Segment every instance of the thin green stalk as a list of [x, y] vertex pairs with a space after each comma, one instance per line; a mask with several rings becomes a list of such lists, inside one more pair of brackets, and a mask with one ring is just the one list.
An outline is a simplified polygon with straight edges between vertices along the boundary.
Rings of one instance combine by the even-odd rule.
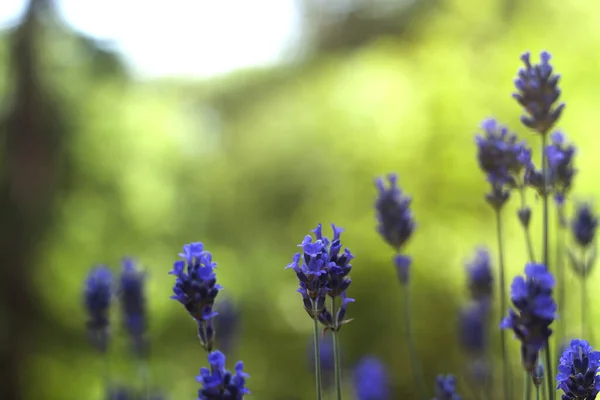
[[[523, 227], [526, 243], [528, 253], [529, 261], [531, 262], [535, 262], [535, 253], [533, 248], [533, 244], [529, 228], [530, 227], [522, 225]], [[524, 209], [526, 205], [525, 189], [523, 185], [519, 190], [521, 201], [521, 208]]]
[[[564, 256], [565, 232], [566, 232], [564, 224], [564, 205], [557, 205], [557, 219], [556, 228], [557, 232], [556, 249], [557, 281], [558, 296], [557, 301], [557, 306], [559, 315], [565, 315], [564, 311], [565, 309], [565, 273]], [[555, 348], [556, 353], [558, 354], [560, 345], [566, 339], [565, 325], [565, 321], [562, 321], [558, 324], [557, 337]]]
[[[550, 271], [549, 258], [549, 225], [548, 218], [549, 214], [548, 193], [547, 158], [546, 151], [547, 134], [545, 131], [542, 135], [541, 145], [542, 157], [542, 173], [544, 181], [543, 200], [543, 262], [549, 272]], [[545, 345], [546, 353], [546, 379], [548, 387], [548, 396], [550, 400], [554, 400], [553, 382], [552, 361], [550, 350], [549, 340], [547, 340]]]
[[427, 392], [420, 365], [417, 355], [414, 341], [412, 335], [410, 307], [410, 296], [408, 284], [403, 284], [404, 304], [404, 314], [406, 334], [407, 342], [411, 364], [413, 372], [413, 376], [417, 383], [419, 394], [421, 400], [427, 400]]
[[143, 398], [147, 400], [150, 398], [149, 389], [149, 370], [147, 361], [144, 359], [140, 359], [138, 367], [138, 375], [139, 375], [142, 387], [142, 392], [144, 396]]
[[320, 345], [319, 328], [317, 315], [316, 300], [314, 303], [314, 311], [315, 317], [313, 318], [314, 326], [314, 341], [315, 363], [315, 370], [316, 392], [316, 396], [317, 400], [322, 400], [322, 380], [320, 356]]
[[526, 400], [531, 400], [532, 384], [532, 379], [530, 375], [527, 371], [524, 371], [524, 376], [523, 374], [524, 379], [523, 388], [523, 399]]
[[586, 326], [587, 304], [587, 281], [585, 275], [585, 271], [582, 279], [581, 286], [582, 284], [581, 297], [581, 338], [587, 338], [586, 333]]
[[[500, 302], [501, 314], [504, 315], [507, 311], [506, 286], [505, 281], [504, 261], [503, 246], [503, 238], [501, 213], [500, 209], [496, 209], [496, 219], [497, 239], [500, 276]], [[501, 337], [501, 347], [503, 371], [503, 382], [504, 398], [508, 400], [512, 398], [512, 394], [511, 381], [509, 375], [509, 371], [506, 338], [506, 330], [502, 329], [500, 333]]]
[[[341, 377], [340, 349], [339, 346], [339, 332], [337, 329], [338, 327], [332, 331], [333, 338], [334, 356], [334, 366], [335, 380], [336, 396], [337, 400], [342, 400]], [[331, 297], [331, 311], [332, 315], [336, 315], [336, 297]]]
[[540, 400], [540, 386], [538, 385], [536, 385], [536, 400]]

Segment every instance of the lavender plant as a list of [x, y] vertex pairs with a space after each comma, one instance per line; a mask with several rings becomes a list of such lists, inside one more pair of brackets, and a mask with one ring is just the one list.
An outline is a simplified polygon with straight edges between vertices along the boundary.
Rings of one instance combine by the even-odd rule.
[[[508, 400], [514, 399], [511, 360], [519, 359], [524, 373], [523, 400], [530, 400], [535, 387], [536, 398], [554, 400], [557, 390], [562, 390], [562, 400], [594, 400], [600, 391], [600, 352], [594, 351], [586, 340], [576, 339], [563, 351], [555, 376], [550, 348], [554, 325], [558, 325], [556, 345], [565, 340], [565, 323], [557, 318], [565, 310], [566, 254], [571, 263], [573, 273], [581, 279], [581, 337], [587, 337], [587, 279], [596, 260], [595, 235], [599, 220], [588, 202], [577, 204], [570, 226], [574, 245], [568, 248], [566, 241], [568, 203], [576, 174], [574, 165], [576, 150], [561, 131], [553, 131], [564, 110], [564, 103], [560, 103], [559, 75], [555, 74], [547, 52], [541, 52], [539, 64], [532, 64], [529, 52], [520, 57], [525, 66], [518, 71], [513, 97], [523, 109], [522, 124], [540, 137], [541, 168], [535, 166], [532, 149], [511, 130], [493, 118], [485, 119], [475, 140], [478, 163], [490, 187], [484, 197], [494, 214], [497, 265], [494, 269], [491, 252], [481, 246], [466, 266], [468, 302], [459, 313], [457, 343], [466, 354], [469, 387], [475, 398], [489, 400], [498, 397]], [[295, 254], [287, 267], [295, 271], [304, 308], [313, 323], [312, 354], [317, 400], [323, 400], [323, 371], [333, 372], [336, 400], [343, 399], [339, 331], [350, 319], [346, 319], [347, 308], [354, 300], [347, 295], [354, 256], [341, 242], [342, 229], [332, 224], [332, 239], [324, 236], [319, 224], [299, 245], [301, 251]], [[216, 264], [201, 242], [186, 244], [170, 273], [176, 277], [171, 298], [182, 304], [195, 323], [200, 344], [207, 356], [208, 366], [200, 370], [197, 400], [240, 400], [250, 393], [246, 385], [247, 375], [240, 360], [231, 371], [226, 368], [226, 356], [239, 318], [231, 300], [216, 302], [222, 287], [217, 282]], [[438, 375], [433, 386], [426, 385], [411, 325], [412, 316], [410, 299], [412, 259], [405, 246], [414, 234], [416, 225], [411, 208], [411, 199], [400, 189], [397, 174], [389, 174], [386, 179], [376, 178], [375, 211], [379, 236], [396, 252], [392, 259], [403, 296], [405, 334], [413, 376], [420, 400], [461, 400], [454, 375]], [[129, 334], [134, 355], [141, 360], [148, 358], [147, 313], [144, 291], [147, 276], [129, 259], [125, 259], [118, 291], [125, 331]], [[91, 270], [85, 286], [84, 301], [88, 315], [87, 329], [93, 346], [107, 359], [110, 320], [109, 313], [114, 292], [112, 273], [106, 266]], [[351, 379], [356, 400], [389, 400], [393, 398], [387, 369], [379, 358], [366, 355], [356, 365]], [[516, 220], [522, 226], [527, 257], [523, 275], [514, 277], [507, 297], [504, 236], [506, 206], [515, 192], [519, 198]], [[528, 203], [527, 193], [531, 190], [542, 200], [541, 253], [536, 255], [531, 227], [534, 210]], [[110, 385], [107, 379], [107, 399], [154, 399], [145, 382], [143, 394], [130, 388]], [[494, 383], [495, 369], [492, 346], [497, 336], [500, 346], [502, 391]], [[556, 259], [551, 261], [549, 214], [551, 206], [556, 210]], [[513, 354], [506, 337], [507, 330], [518, 340], [520, 352]], [[332, 342], [322, 339], [330, 331]], [[494, 320], [496, 307], [502, 317]]]

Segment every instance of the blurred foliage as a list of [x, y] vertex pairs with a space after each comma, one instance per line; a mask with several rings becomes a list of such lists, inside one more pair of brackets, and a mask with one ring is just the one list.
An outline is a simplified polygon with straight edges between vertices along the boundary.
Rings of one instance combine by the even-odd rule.
[[[195, 398], [195, 376], [206, 361], [196, 340], [195, 326], [178, 303], [169, 300], [172, 278], [167, 274], [182, 244], [202, 240], [218, 262], [219, 281], [241, 307], [244, 330], [237, 350], [228, 355], [230, 360], [243, 359], [251, 376], [249, 385], [256, 399], [312, 398], [313, 382], [305, 360], [312, 325], [303, 311], [292, 272], [284, 270], [304, 235], [319, 222], [333, 222], [345, 228], [344, 243], [356, 256], [350, 295], [356, 299], [348, 314], [356, 320], [342, 330], [346, 372], [365, 353], [381, 356], [393, 375], [397, 399], [414, 397], [402, 325], [400, 292], [391, 263], [392, 253], [375, 233], [373, 177], [393, 171], [399, 172], [402, 186], [412, 197], [419, 228], [408, 250], [415, 260], [412, 287], [413, 304], [417, 308], [415, 327], [428, 383], [440, 372], [461, 372], [463, 360], [456, 343], [455, 318], [465, 296], [463, 265], [478, 244], [494, 248], [493, 216], [481, 197], [487, 185], [476, 164], [473, 137], [482, 118], [494, 115], [536, 143], [518, 123], [519, 108], [509, 95], [522, 51], [549, 49], [563, 78], [562, 85], [567, 108], [561, 126], [581, 147], [576, 197], [598, 195], [593, 171], [600, 166], [593, 154], [600, 144], [592, 134], [600, 101], [596, 93], [600, 57], [590, 50], [600, 45], [600, 8], [584, 2], [533, 1], [512, 5], [500, 0], [476, 3], [457, 0], [412, 3], [414, 13], [399, 21], [394, 14], [355, 13], [338, 33], [345, 47], [325, 38], [318, 55], [303, 63], [264, 70], [241, 71], [225, 78], [199, 82], [133, 80], [112, 50], [65, 28], [58, 20], [48, 23], [43, 40], [44, 74], [60, 97], [69, 118], [69, 189], [61, 196], [54, 230], [40, 244], [33, 281], [42, 296], [29, 380], [28, 397], [53, 400], [100, 399], [103, 384], [102, 363], [86, 343], [81, 300], [82, 282], [91, 264], [106, 263], [118, 268], [122, 256], [133, 255], [149, 270], [153, 382], [175, 399]], [[505, 213], [511, 222], [506, 231], [510, 276], [521, 271], [526, 253], [513, 208]], [[125, 343], [117, 328], [109, 362], [115, 379], [135, 381], [135, 365], [129, 364]], [[0, 42], [0, 90], [7, 94], [7, 42]], [[375, 19], [361, 31], [354, 31], [356, 14]], [[398, 21], [394, 29], [375, 30], [381, 20]], [[539, 227], [539, 213], [534, 213], [533, 228]], [[567, 322], [579, 317], [573, 312], [564, 317]]]

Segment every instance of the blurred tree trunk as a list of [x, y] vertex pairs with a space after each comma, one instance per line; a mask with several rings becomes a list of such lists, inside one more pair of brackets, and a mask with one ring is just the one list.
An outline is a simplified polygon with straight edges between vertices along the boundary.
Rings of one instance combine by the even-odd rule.
[[21, 24], [15, 28], [10, 37], [10, 76], [11, 88], [5, 100], [11, 105], [2, 127], [3, 134], [2, 177], [0, 184], [0, 317], [3, 321], [0, 325], [0, 399], [7, 400], [20, 399], [24, 397], [26, 365], [33, 344], [31, 340], [37, 317], [34, 285], [36, 250], [50, 223], [58, 180], [58, 158], [60, 146], [60, 132], [56, 129], [58, 118], [54, 105], [42, 81], [39, 41], [43, 18], [51, 11], [51, 0], [30, 0]]

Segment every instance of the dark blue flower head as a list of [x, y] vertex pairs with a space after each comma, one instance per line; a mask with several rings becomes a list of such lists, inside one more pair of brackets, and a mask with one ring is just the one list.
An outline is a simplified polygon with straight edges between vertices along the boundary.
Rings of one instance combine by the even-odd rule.
[[529, 52], [524, 53], [520, 58], [526, 66], [518, 71], [518, 76], [514, 82], [518, 93], [514, 93], [513, 96], [524, 109], [526, 114], [521, 117], [522, 124], [539, 133], [545, 134], [551, 129], [559, 118], [564, 108], [564, 103], [556, 104], [561, 92], [558, 87], [559, 75], [553, 73], [553, 68], [550, 64], [551, 55], [545, 51], [540, 54], [541, 63], [533, 65], [531, 64]]
[[334, 236], [331, 241], [322, 235], [322, 227], [320, 223], [313, 231], [315, 240], [308, 234], [298, 247], [302, 247], [303, 253], [295, 253], [292, 262], [285, 268], [292, 268], [298, 278], [300, 287], [298, 291], [302, 296], [305, 309], [311, 317], [318, 317], [325, 308], [326, 296], [346, 298], [345, 292], [352, 281], [348, 276], [352, 267], [350, 262], [354, 257], [348, 249], [342, 250], [342, 245], [340, 239], [342, 229], [332, 224]]
[[581, 203], [577, 205], [574, 217], [571, 224], [572, 232], [575, 240], [581, 247], [586, 248], [594, 241], [596, 231], [598, 227], [598, 219], [591, 207], [591, 205], [587, 203]]
[[554, 278], [543, 264], [530, 263], [526, 265], [525, 270], [526, 277], [518, 276], [514, 278], [511, 288], [511, 300], [515, 308], [509, 310], [509, 315], [503, 319], [500, 326], [504, 329], [512, 329], [517, 337], [521, 342], [522, 362], [525, 369], [529, 372], [533, 372], [537, 363], [539, 351], [545, 344], [552, 332], [549, 326], [555, 320], [557, 307], [552, 297], [552, 291], [555, 284]]
[[106, 351], [108, 343], [109, 311], [112, 299], [113, 289], [112, 272], [106, 267], [100, 266], [91, 270], [85, 282], [84, 297], [84, 301], [88, 314], [87, 329], [93, 345], [101, 351]]
[[173, 288], [174, 295], [170, 297], [176, 300], [183, 304], [190, 315], [198, 321], [209, 320], [213, 318], [216, 314], [213, 310], [213, 306], [215, 299], [222, 287], [216, 283], [216, 275], [214, 270], [217, 264], [213, 262], [211, 253], [204, 250], [204, 245], [199, 242], [184, 245], [184, 252], [178, 255], [186, 261], [180, 260], [175, 262], [173, 268], [169, 273], [175, 275], [177, 279]]
[[475, 356], [483, 354], [487, 344], [487, 323], [489, 319], [490, 309], [489, 300], [475, 301], [464, 307], [461, 311], [459, 317], [459, 336], [461, 347], [468, 353]]
[[491, 261], [489, 252], [484, 248], [479, 248], [476, 252], [474, 259], [467, 264], [468, 285], [471, 293], [471, 297], [475, 300], [489, 299], [492, 295], [493, 283], [493, 278]]
[[147, 343], [144, 336], [147, 328], [147, 318], [145, 292], [145, 273], [137, 269], [133, 260], [128, 258], [123, 261], [123, 267], [120, 279], [120, 283], [119, 294], [124, 321], [124, 326], [131, 336], [133, 340], [133, 348], [136, 353], [141, 356], [145, 355], [147, 348]]
[[435, 392], [436, 396], [434, 400], [461, 400], [460, 396], [456, 394], [456, 382], [454, 376], [450, 375], [438, 375], [436, 379]]
[[546, 147], [546, 154], [548, 161], [548, 167], [549, 181], [558, 204], [562, 204], [565, 197], [571, 189], [576, 170], [573, 166], [574, 157], [576, 150], [574, 146], [566, 143], [564, 134], [560, 132], [553, 132], [551, 135], [551, 144]]
[[397, 182], [397, 175], [393, 174], [389, 174], [387, 178], [389, 185], [388, 187], [382, 178], [377, 178], [375, 182], [378, 190], [378, 195], [375, 205], [377, 217], [379, 224], [377, 229], [385, 241], [397, 251], [399, 251], [412, 235], [415, 228], [415, 223], [410, 207], [411, 201], [410, 197], [404, 196]]
[[233, 300], [229, 298], [219, 300], [215, 308], [218, 313], [214, 318], [214, 322], [216, 333], [216, 341], [219, 349], [226, 353], [234, 347], [234, 343], [238, 337], [240, 328], [240, 312]]
[[600, 352], [594, 351], [587, 341], [577, 339], [572, 341], [570, 347], [565, 350], [561, 357], [556, 379], [558, 383], [557, 389], [563, 390], [565, 394], [562, 397], [563, 400], [591, 400], [595, 399], [600, 390], [600, 376], [597, 375], [600, 364]]
[[476, 137], [478, 163], [491, 186], [491, 191], [486, 196], [487, 201], [496, 209], [500, 208], [509, 198], [510, 189], [521, 185], [521, 175], [526, 165], [530, 164], [531, 156], [531, 151], [523, 141], [519, 141], [516, 135], [493, 119], [484, 120], [481, 126], [483, 134]]
[[243, 372], [243, 363], [240, 361], [236, 364], [234, 373], [226, 370], [225, 365], [226, 357], [221, 351], [214, 351], [209, 354], [208, 359], [211, 368], [202, 368], [199, 375], [195, 379], [203, 385], [198, 392], [199, 400], [241, 400], [245, 395], [251, 393], [245, 386], [248, 375]]
[[377, 358], [373, 356], [366, 356], [355, 366], [353, 382], [357, 400], [387, 400], [391, 398], [389, 379], [386, 369], [382, 362]]

